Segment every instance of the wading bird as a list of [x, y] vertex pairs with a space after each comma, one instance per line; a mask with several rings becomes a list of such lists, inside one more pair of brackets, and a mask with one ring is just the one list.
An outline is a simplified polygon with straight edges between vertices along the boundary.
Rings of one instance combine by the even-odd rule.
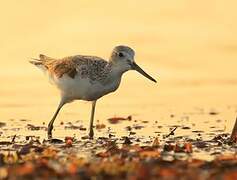
[[48, 125], [48, 138], [51, 139], [52, 135], [53, 124], [61, 108], [67, 103], [69, 103], [75, 100], [79, 100], [92, 101], [92, 107], [90, 121], [89, 137], [92, 138], [94, 134], [93, 129], [93, 123], [95, 111], [96, 101], [103, 96], [109, 93], [113, 92], [119, 87], [123, 73], [129, 70], [135, 70], [137, 71], [155, 83], [157, 81], [149, 75], [143, 70], [135, 63], [134, 59], [135, 51], [129, 47], [121, 45], [114, 48], [111, 54], [109, 61], [107, 61], [99, 57], [93, 56], [89, 56], [81, 55], [71, 56], [60, 59], [53, 58], [43, 55], [39, 55], [39, 59], [34, 59], [30, 62], [38, 67], [48, 74], [49, 77], [61, 92], [61, 97], [59, 105], [53, 117]]

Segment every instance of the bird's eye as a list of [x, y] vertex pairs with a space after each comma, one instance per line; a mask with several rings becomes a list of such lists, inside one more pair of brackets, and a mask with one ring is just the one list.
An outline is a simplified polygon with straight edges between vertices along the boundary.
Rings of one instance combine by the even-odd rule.
[[118, 55], [120, 56], [118, 57], [124, 57], [124, 54], [120, 52]]

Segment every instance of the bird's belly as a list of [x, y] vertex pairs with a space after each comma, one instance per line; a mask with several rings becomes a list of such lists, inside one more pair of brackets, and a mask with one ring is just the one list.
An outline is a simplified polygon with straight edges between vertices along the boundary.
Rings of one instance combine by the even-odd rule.
[[93, 82], [88, 78], [84, 78], [76, 77], [73, 79], [67, 76], [64, 76], [59, 79], [58, 80], [56, 84], [59, 89], [60, 89], [62, 96], [71, 101], [78, 99], [79, 100], [83, 100], [92, 101], [97, 99], [117, 89], [116, 84], [113, 83], [108, 85], [103, 85], [99, 82], [93, 81]]

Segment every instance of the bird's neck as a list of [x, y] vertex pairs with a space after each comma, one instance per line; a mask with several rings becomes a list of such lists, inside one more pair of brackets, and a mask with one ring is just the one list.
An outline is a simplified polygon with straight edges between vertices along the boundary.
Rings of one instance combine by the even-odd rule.
[[124, 68], [119, 64], [111, 62], [109, 62], [110, 66], [111, 66], [111, 70], [112, 74], [116, 75], [121, 77], [123, 73], [124, 73], [128, 70]]
[[116, 83], [120, 84], [121, 79], [122, 75], [124, 72], [125, 71], [122, 71], [119, 67], [114, 64], [110, 62], [107, 65], [106, 70], [108, 73], [107, 77], [104, 83], [107, 84], [111, 84], [109, 83], [115, 84], [113, 83], [117, 84]]

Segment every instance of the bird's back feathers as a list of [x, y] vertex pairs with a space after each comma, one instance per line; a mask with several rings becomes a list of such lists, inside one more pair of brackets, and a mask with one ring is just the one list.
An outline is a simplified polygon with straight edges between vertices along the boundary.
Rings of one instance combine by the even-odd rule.
[[53, 77], [61, 78], [66, 73], [69, 77], [73, 78], [78, 74], [80, 77], [85, 78], [90, 78], [91, 80], [95, 80], [107, 74], [109, 69], [109, 63], [103, 59], [99, 57], [93, 56], [87, 56], [81, 55], [71, 56], [60, 59], [56, 59], [40, 54], [38, 59], [32, 59], [34, 60], [29, 62], [33, 64], [44, 71], [45, 71]]

